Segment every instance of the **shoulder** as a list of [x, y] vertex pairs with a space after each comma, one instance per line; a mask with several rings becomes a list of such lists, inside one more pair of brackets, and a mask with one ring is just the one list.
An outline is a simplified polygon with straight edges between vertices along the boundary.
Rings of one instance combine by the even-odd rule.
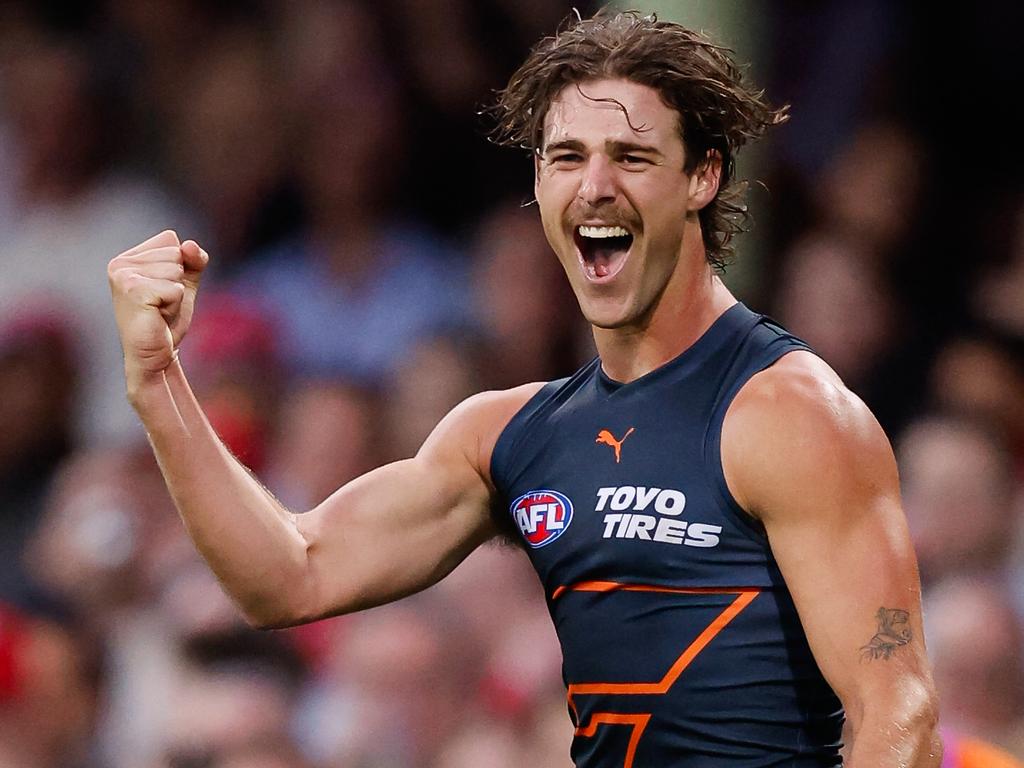
[[727, 411], [722, 433], [722, 462], [728, 485], [739, 504], [759, 518], [796, 505], [788, 503], [798, 496], [811, 502], [820, 494], [836, 500], [879, 490], [893, 490], [897, 484], [895, 461], [887, 437], [865, 403], [851, 391], [825, 362], [811, 352], [793, 351], [750, 379], [741, 389]]
[[504, 390], [491, 390], [478, 393], [464, 400], [445, 417], [441, 424], [448, 423], [453, 429], [467, 429], [478, 434], [490, 432], [496, 429], [500, 432], [511, 418], [538, 392], [545, 386], [546, 382], [533, 382]]
[[513, 417], [545, 386], [545, 382], [533, 382], [508, 389], [487, 391], [471, 396], [452, 409], [438, 425], [421, 448], [420, 454], [427, 455], [457, 448], [490, 486], [490, 468], [491, 456], [499, 437]]

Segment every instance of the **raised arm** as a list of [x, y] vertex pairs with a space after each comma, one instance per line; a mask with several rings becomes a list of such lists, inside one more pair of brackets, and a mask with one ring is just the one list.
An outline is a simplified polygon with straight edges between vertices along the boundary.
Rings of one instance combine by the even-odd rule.
[[852, 730], [853, 745], [848, 768], [938, 768], [942, 752], [936, 729], [937, 704], [924, 645], [917, 566], [900, 503], [896, 465], [888, 440], [868, 409], [821, 360], [806, 352], [793, 352], [749, 381], [730, 407], [723, 429], [722, 458], [727, 481], [738, 502], [763, 522], [780, 569], [792, 595], [818, 666], [844, 704]]
[[540, 385], [478, 395], [464, 402], [444, 418], [414, 458], [389, 464], [351, 481], [310, 512], [298, 515], [284, 508], [227, 450], [215, 435], [191, 391], [175, 352], [189, 325], [200, 276], [207, 262], [206, 254], [191, 240], [181, 244], [169, 230], [114, 258], [108, 270], [125, 360], [129, 397], [144, 424], [169, 489], [194, 544], [252, 625], [263, 627], [285, 626], [383, 603], [428, 587], [452, 570], [471, 550], [495, 534], [489, 511], [492, 490], [487, 469], [494, 442], [507, 421]]

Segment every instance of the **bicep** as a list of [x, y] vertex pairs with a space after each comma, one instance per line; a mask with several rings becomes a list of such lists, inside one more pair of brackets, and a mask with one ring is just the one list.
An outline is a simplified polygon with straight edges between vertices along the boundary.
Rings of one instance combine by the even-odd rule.
[[872, 498], [837, 500], [834, 510], [808, 509], [800, 521], [794, 504], [794, 514], [767, 519], [766, 528], [772, 550], [798, 611], [816, 662], [855, 720], [874, 697], [886, 698], [894, 692], [891, 686], [923, 677], [926, 669], [917, 567], [897, 497], [885, 493]]
[[458, 471], [419, 457], [382, 466], [343, 486], [314, 510], [297, 517], [297, 525], [307, 544], [308, 580], [313, 587], [312, 610], [316, 617], [357, 610], [388, 602], [426, 588], [446, 575], [477, 546], [495, 534], [488, 513], [488, 495], [483, 482], [467, 476], [460, 482]]
[[361, 609], [388, 602], [426, 588], [444, 577], [477, 546], [496, 534], [490, 515], [491, 490], [479, 463], [480, 432], [487, 430], [470, 406], [461, 406], [444, 418], [415, 457], [382, 466], [346, 484], [311, 511], [296, 516], [296, 524], [307, 546], [307, 599], [303, 612], [306, 620]]
[[866, 406], [835, 381], [798, 377], [782, 380], [782, 387], [768, 389], [768, 397], [749, 399], [732, 425], [727, 473], [750, 510], [762, 520], [779, 569], [791, 593], [813, 654], [824, 675], [843, 702], [855, 725], [870, 707], [900, 708], [899, 698], [914, 706], [930, 694], [931, 683], [924, 648], [917, 566], [900, 500], [895, 460], [885, 435]]
[[542, 386], [539, 382], [504, 391], [480, 393], [461, 403], [438, 424], [415, 457], [382, 466], [346, 484], [313, 510], [295, 517], [295, 524], [306, 546], [306, 570], [300, 620], [309, 620], [370, 607], [406, 596], [434, 584], [456, 567], [474, 548], [499, 533], [490, 512], [494, 490], [489, 475], [490, 456], [497, 438], [515, 412]]

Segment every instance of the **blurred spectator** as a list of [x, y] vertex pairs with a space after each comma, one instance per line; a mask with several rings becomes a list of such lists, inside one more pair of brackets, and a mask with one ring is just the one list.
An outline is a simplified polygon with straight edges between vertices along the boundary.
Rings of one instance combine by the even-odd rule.
[[159, 591], [151, 603], [123, 611], [105, 630], [112, 675], [107, 693], [103, 719], [97, 731], [97, 741], [113, 768], [131, 768], [159, 760], [165, 745], [169, 718], [180, 705], [182, 666], [179, 649], [180, 638], [214, 636], [240, 631], [243, 625], [237, 612], [206, 565], [199, 559], [179, 525], [178, 538], [174, 541], [177, 557], [176, 561], [165, 552], [157, 558], [165, 561], [156, 571], [163, 574], [158, 584]]
[[[93, 46], [108, 49], [102, 52], [111, 58], [111, 65], [124, 68], [131, 100], [123, 116], [132, 120], [133, 133], [131, 144], [147, 156], [161, 157], [168, 138], [165, 132], [184, 106], [189, 104], [196, 81], [209, 60], [204, 54], [207, 49], [217, 49], [220, 38], [235, 28], [245, 28], [248, 37], [257, 33], [261, 3], [205, 3], [194, 0], [103, 0], [97, 4], [85, 3], [79, 5], [92, 8], [93, 24], [98, 33]], [[57, 15], [65, 15], [62, 7]]]
[[994, 226], [1007, 229], [1009, 234], [1005, 239], [1007, 247], [1005, 252], [996, 253], [992, 264], [985, 270], [973, 292], [972, 303], [975, 312], [994, 326], [1018, 338], [1024, 338], [1024, 196], [1020, 196], [1009, 211], [1000, 211], [1003, 215]]
[[799, 0], [784, 0], [773, 9], [769, 43], [764, 52], [774, 58], [769, 73], [774, 83], [769, 92], [794, 105], [796, 117], [778, 139], [778, 150], [782, 158], [806, 179], [817, 178], [835, 153], [837, 146], [845, 143], [876, 104], [880, 87], [891, 79], [890, 66], [893, 46], [898, 45], [903, 13], [900, 6], [880, 0], [832, 0], [810, 3]]
[[365, 391], [339, 381], [310, 379], [297, 385], [283, 400], [267, 473], [267, 483], [289, 508], [301, 511], [311, 509], [346, 482], [378, 465], [387, 433], [380, 427], [373, 401]]
[[458, 403], [482, 389], [483, 376], [480, 351], [476, 341], [465, 333], [453, 333], [424, 339], [403, 360], [399, 368], [387, 383], [386, 412], [389, 451], [392, 458], [407, 458], [415, 455], [429, 434], [443, 417]]
[[354, 24], [368, 33], [360, 38], [342, 38], [356, 49], [335, 61], [301, 92], [299, 176], [310, 217], [310, 231], [269, 251], [258, 264], [245, 271], [234, 288], [268, 303], [280, 328], [286, 360], [294, 370], [305, 374], [336, 375], [371, 383], [389, 373], [420, 337], [464, 317], [466, 300], [461, 265], [430, 233], [400, 220], [390, 200], [398, 180], [407, 133], [400, 95], [366, 5], [338, 4], [323, 21], [328, 24]]
[[508, 723], [483, 720], [466, 726], [449, 741], [437, 759], [432, 763], [432, 768], [474, 768], [485, 765], [489, 768], [517, 768], [522, 765], [523, 740], [519, 738], [520, 734]]
[[[489, 70], [493, 63], [489, 58], [481, 40], [473, 34], [469, 27], [472, 22], [473, 3], [466, 0], [397, 0], [398, 16], [403, 24], [413, 71], [418, 85], [424, 89], [428, 98], [446, 113], [464, 116], [471, 115], [482, 93], [486, 92], [488, 82], [494, 82], [501, 76]], [[437, 23], [437, 19], [444, 19], [444, 23]]]
[[457, 606], [434, 593], [375, 609], [338, 624], [330, 667], [307, 705], [305, 741], [313, 746], [313, 754], [331, 767], [360, 768], [375, 766], [429, 766], [449, 738], [461, 728], [477, 705], [471, 693], [480, 673], [480, 649], [467, 631]]
[[248, 744], [221, 750], [211, 763], [209, 768], [305, 768], [308, 764], [301, 753], [290, 741], [283, 739], [263, 740]]
[[[194, 564], [198, 558], [186, 536], [150, 453], [94, 450], [79, 453], [62, 467], [47, 498], [45, 514], [23, 556], [26, 569], [35, 582], [81, 612], [83, 626], [104, 641], [112, 675], [107, 681], [103, 711], [96, 732], [97, 747], [103, 749], [115, 766], [127, 768], [150, 753], [156, 729], [166, 709], [166, 686], [171, 677], [172, 651], [167, 641], [186, 623], [169, 612], [161, 617], [158, 600], [165, 589], [180, 599], [191, 600], [192, 611], [210, 611], [207, 595], [200, 603], [173, 578], [183, 558]], [[202, 573], [225, 604], [227, 600], [204, 565]], [[231, 615], [237, 623], [236, 612], [228, 606]]]
[[822, 192], [819, 201], [822, 225], [842, 238], [861, 244], [867, 255], [896, 256], [917, 219], [923, 172], [923, 158], [919, 140], [906, 128], [891, 122], [873, 122], [860, 127], [849, 142], [830, 161], [823, 174]]
[[109, 304], [105, 265], [117, 253], [168, 226], [187, 227], [187, 222], [158, 187], [120, 171], [114, 160], [123, 124], [107, 117], [117, 113], [111, 82], [103, 82], [95, 53], [80, 39], [55, 33], [33, 23], [20, 23], [2, 30], [0, 82], [9, 130], [9, 151], [15, 165], [9, 221], [0, 222], [0, 318], [11, 313], [16, 303], [29, 293], [44, 294], [77, 322], [74, 330], [80, 346], [83, 396], [77, 403], [76, 433], [91, 440], [134, 437], [142, 434], [125, 400], [120, 348]]
[[896, 308], [867, 251], [855, 242], [825, 233], [816, 233], [804, 237], [789, 253], [777, 305], [780, 321], [791, 331], [806, 340], [837, 372], [852, 389], [862, 395], [876, 366], [894, 342], [896, 330]]
[[529, 156], [502, 150], [481, 139], [491, 128], [480, 116], [480, 110], [490, 103], [490, 92], [503, 86], [529, 48], [543, 35], [551, 34], [576, 7], [585, 17], [601, 3], [586, 0], [392, 0], [389, 9], [396, 47], [391, 55], [408, 83], [407, 100], [417, 134], [409, 139], [417, 151], [410, 152], [400, 201], [448, 231], [467, 232], [496, 204], [514, 194], [518, 203], [530, 199], [533, 168]]
[[40, 301], [17, 309], [6, 318], [0, 317], [0, 425], [0, 486], [3, 490], [0, 500], [0, 589], [5, 594], [17, 593], [26, 586], [20, 554], [40, 517], [46, 487], [56, 467], [72, 448], [71, 422], [75, 404], [78, 361], [74, 353], [74, 340], [69, 328], [71, 320]]
[[256, 29], [234, 27], [207, 46], [189, 50], [189, 72], [187, 96], [169, 103], [168, 173], [182, 193], [200, 212], [206, 237], [205, 248], [216, 257], [210, 264], [216, 273], [237, 265], [254, 250], [286, 235], [297, 225], [297, 202], [289, 186], [286, 143], [294, 130], [281, 92], [284, 85], [276, 73], [280, 64], [268, 49], [266, 40]]
[[567, 709], [564, 692], [560, 690], [556, 696], [553, 692], [537, 704], [527, 725], [531, 737], [523, 746], [523, 756], [520, 764], [542, 766], [549, 768], [570, 768], [573, 764], [570, 758], [569, 749], [575, 729], [570, 719], [566, 717]]
[[1005, 586], [997, 581], [956, 576], [932, 589], [925, 604], [925, 615], [929, 649], [940, 699], [942, 724], [953, 732], [982, 739], [1018, 751], [1024, 746], [1024, 640], [1020, 620], [1005, 597]]
[[1003, 447], [981, 427], [973, 423], [946, 417], [931, 417], [912, 424], [898, 442], [904, 504], [924, 583], [929, 586], [952, 574], [998, 573], [1007, 567], [1016, 522], [1012, 515], [1014, 490], [1008, 457]]
[[301, 660], [280, 635], [238, 629], [187, 637], [181, 647], [183, 667], [168, 711], [163, 750], [169, 767], [204, 760], [214, 761], [223, 754], [243, 753], [261, 744], [280, 744], [279, 758], [290, 743], [292, 701], [305, 679], [306, 670]]
[[202, 294], [201, 310], [196, 313], [181, 358], [194, 391], [214, 429], [232, 453], [251, 469], [258, 472], [263, 469], [272, 428], [276, 420], [282, 386], [278, 335], [265, 307], [254, 301], [228, 293], [208, 291]]
[[[552, 682], [558, 678], [561, 668], [561, 652], [544, 600], [543, 590], [524, 553], [516, 547], [491, 545], [474, 551], [436, 590], [459, 607], [468, 628], [478, 639], [483, 650], [479, 681], [479, 703], [483, 713], [496, 720], [521, 722], [529, 719], [537, 706], [552, 692]], [[565, 694], [561, 686], [556, 686], [559, 700], [564, 708]]]
[[178, 535], [181, 528], [153, 460], [144, 453], [94, 450], [80, 453], [62, 467], [47, 501], [45, 514], [25, 555], [26, 565], [38, 583], [80, 609], [97, 632], [101, 632], [125, 610], [150, 597], [154, 586], [146, 578], [147, 570], [155, 567], [161, 542], [169, 528]]
[[26, 612], [8, 604], [0, 603], [0, 765], [21, 768], [77, 768], [95, 765], [90, 754], [92, 730], [99, 702], [101, 671], [97, 649], [72, 622], [38, 611]]
[[495, 207], [481, 223], [474, 242], [476, 315], [486, 339], [485, 367], [488, 387], [501, 388], [568, 375], [581, 363], [575, 345], [581, 322], [575, 299], [545, 238], [537, 211], [507, 201]]
[[940, 350], [930, 374], [931, 400], [943, 411], [961, 415], [977, 421], [1002, 440], [1012, 452], [1017, 479], [1024, 478], [1024, 367], [1018, 354], [1013, 351], [1012, 340], [993, 333], [976, 333], [953, 339]]

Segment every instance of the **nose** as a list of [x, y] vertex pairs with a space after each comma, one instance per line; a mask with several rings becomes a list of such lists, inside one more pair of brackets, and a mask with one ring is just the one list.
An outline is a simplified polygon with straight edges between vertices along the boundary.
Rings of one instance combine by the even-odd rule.
[[578, 198], [590, 207], [595, 208], [614, 201], [616, 197], [616, 191], [613, 167], [608, 158], [598, 153], [594, 153], [588, 159], [583, 169], [583, 174], [577, 194]]

